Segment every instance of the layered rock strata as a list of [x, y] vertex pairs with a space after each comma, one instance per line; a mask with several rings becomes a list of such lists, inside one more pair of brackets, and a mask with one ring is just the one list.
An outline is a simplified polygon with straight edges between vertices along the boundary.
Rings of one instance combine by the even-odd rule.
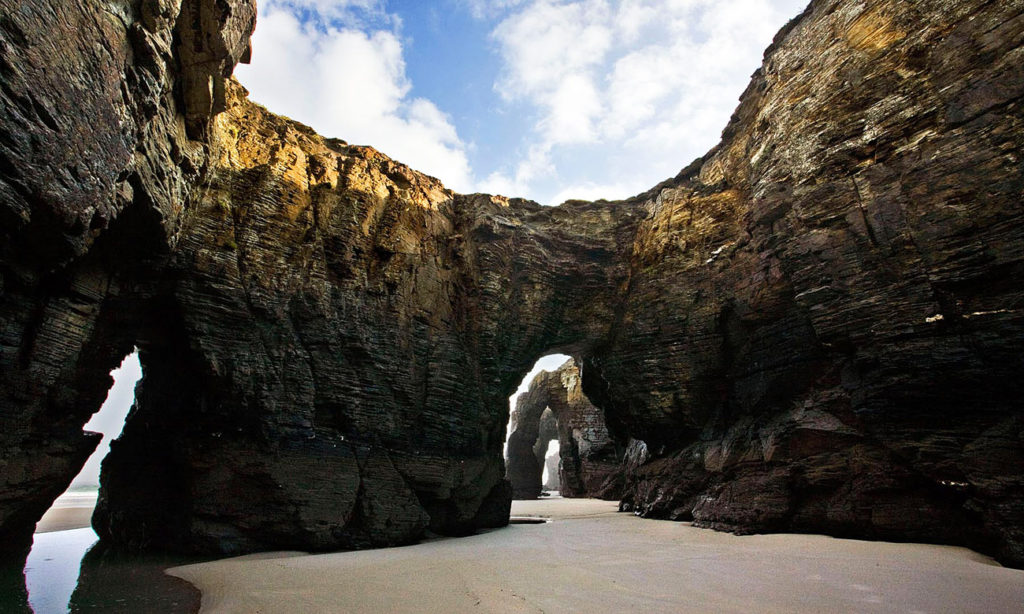
[[592, 497], [618, 500], [622, 491], [624, 448], [611, 437], [605, 424], [603, 411], [592, 405], [582, 391], [580, 373], [575, 361], [570, 360], [554, 371], [541, 371], [531, 382], [527, 391], [520, 395], [512, 415], [512, 427], [508, 442], [507, 473], [515, 499], [532, 499], [540, 496], [548, 441], [558, 440], [558, 461], [555, 466], [560, 492], [564, 497]]
[[511, 494], [501, 457], [508, 397], [538, 356], [557, 351], [580, 358], [583, 392], [604, 413], [611, 438], [629, 446], [623, 508], [733, 531], [789, 530], [970, 545], [1017, 566], [1024, 564], [1024, 419], [1021, 408], [1024, 326], [1024, 112], [1024, 3], [975, 0], [817, 0], [775, 38], [716, 149], [668, 181], [626, 202], [570, 202], [554, 208], [502, 197], [457, 194], [371, 149], [334, 141], [252, 104], [224, 75], [247, 53], [254, 6], [241, 0], [0, 1], [0, 381], [0, 541], [9, 555], [23, 555], [33, 525], [97, 443], [80, 428], [101, 402], [112, 368], [136, 344], [146, 373], [124, 431], [105, 462], [95, 526], [106, 541], [128, 547], [233, 552], [266, 548], [328, 549], [409, 542], [429, 529], [453, 535], [505, 523]]
[[609, 345], [584, 363], [584, 388], [591, 400], [608, 408], [609, 428], [644, 441], [650, 458], [630, 476], [623, 506], [641, 515], [694, 520], [697, 525], [735, 531], [812, 531], [848, 536], [970, 544], [1015, 565], [1024, 564], [1024, 422], [1020, 403], [1024, 314], [1022, 310], [1024, 147], [1024, 2], [815, 2], [775, 39], [716, 150], [645, 197], [650, 212], [637, 233], [629, 288]]
[[[103, 400], [111, 381], [108, 373], [139, 342], [143, 321], [161, 328], [159, 264], [175, 245], [194, 189], [203, 179], [211, 138], [201, 130], [216, 106], [184, 105], [221, 82], [247, 53], [255, 18], [255, 3], [250, 0], [35, 1], [0, 0], [0, 513], [0, 540], [5, 555], [21, 556], [30, 543], [35, 522], [73, 478], [101, 438], [81, 428]], [[192, 136], [186, 134], [186, 114], [193, 125]], [[183, 78], [203, 72], [208, 78]]]

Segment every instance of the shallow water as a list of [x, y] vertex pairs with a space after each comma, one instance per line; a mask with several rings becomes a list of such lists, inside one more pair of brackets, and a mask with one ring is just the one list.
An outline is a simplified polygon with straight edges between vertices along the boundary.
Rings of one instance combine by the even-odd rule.
[[35, 534], [32, 549], [26, 562], [24, 573], [29, 605], [36, 614], [64, 612], [68, 611], [72, 595], [77, 585], [82, 561], [89, 548], [97, 542], [98, 538], [95, 532], [90, 528]]
[[195, 559], [162, 555], [131, 555], [113, 552], [97, 542], [97, 537], [91, 528], [37, 533], [24, 568], [0, 573], [0, 612], [23, 614], [57, 614], [87, 612], [157, 614], [191, 614], [199, 610], [200, 592], [186, 582], [162, 573], [168, 567], [196, 561]]

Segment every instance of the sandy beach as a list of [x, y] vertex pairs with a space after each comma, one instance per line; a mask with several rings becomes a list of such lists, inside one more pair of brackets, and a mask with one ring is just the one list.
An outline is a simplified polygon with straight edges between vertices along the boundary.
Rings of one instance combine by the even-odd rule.
[[51, 507], [43, 516], [37, 524], [35, 533], [43, 533], [70, 530], [89, 527], [91, 523], [91, 516], [97, 500], [97, 491], [87, 491], [83, 492], [66, 492], [56, 499]]
[[202, 592], [202, 613], [378, 612], [664, 612], [939, 612], [1018, 613], [1024, 603], [1024, 571], [1005, 569], [988, 558], [963, 548], [836, 539], [822, 536], [793, 534], [738, 536], [694, 528], [685, 523], [647, 520], [616, 512], [616, 502], [555, 498], [513, 503], [513, 516], [540, 516], [552, 519], [546, 524], [519, 524], [467, 538], [434, 540], [410, 547], [316, 555], [289, 552], [267, 553], [174, 568], [167, 572], [195, 584]]

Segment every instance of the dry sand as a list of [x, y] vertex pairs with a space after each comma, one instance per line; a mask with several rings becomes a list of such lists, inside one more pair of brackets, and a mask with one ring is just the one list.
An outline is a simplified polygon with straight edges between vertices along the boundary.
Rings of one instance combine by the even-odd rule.
[[1021, 613], [1024, 609], [1024, 572], [1001, 567], [988, 558], [962, 548], [835, 539], [811, 535], [774, 535], [738, 536], [693, 528], [689, 524], [647, 520], [615, 512], [615, 502], [557, 499], [513, 503], [513, 515], [550, 516], [552, 523], [514, 526], [471, 537], [436, 540], [409, 547], [318, 555], [267, 553], [175, 568], [167, 572], [193, 583], [203, 592], [203, 613], [426, 612], [582, 612], [590, 614], [605, 612], [930, 612]]
[[36, 526], [35, 533], [41, 533], [70, 530], [89, 527], [91, 523], [91, 516], [97, 500], [97, 492], [76, 492], [64, 493], [56, 499], [50, 509], [45, 513]]

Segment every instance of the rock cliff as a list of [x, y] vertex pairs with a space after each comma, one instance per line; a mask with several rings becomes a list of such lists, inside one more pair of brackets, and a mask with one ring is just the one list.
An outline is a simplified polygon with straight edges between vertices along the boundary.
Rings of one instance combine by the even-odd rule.
[[558, 440], [558, 461], [555, 465], [560, 492], [564, 497], [590, 497], [619, 500], [622, 490], [624, 448], [611, 437], [606, 426], [603, 411], [592, 405], [582, 391], [580, 372], [574, 360], [570, 360], [553, 372], [542, 371], [532, 381], [527, 391], [518, 398], [516, 408], [512, 413], [512, 426], [508, 442], [507, 473], [515, 499], [530, 499], [540, 497], [548, 441]]
[[101, 438], [81, 427], [98, 408], [110, 385], [109, 371], [131, 350], [143, 322], [157, 323], [161, 316], [152, 299], [160, 293], [159, 263], [173, 248], [188, 208], [188, 199], [204, 174], [210, 147], [204, 124], [224, 100], [214, 92], [248, 52], [256, 5], [249, 0], [80, 0], [40, 1], [0, 0], [0, 309], [0, 537], [4, 555], [22, 556], [37, 520], [72, 479]]
[[506, 523], [511, 492], [501, 457], [509, 395], [538, 356], [559, 351], [579, 358], [585, 395], [604, 412], [611, 438], [629, 448], [622, 506], [639, 514], [734, 531], [789, 530], [970, 545], [1013, 565], [1024, 565], [1024, 362], [1024, 210], [1024, 2], [971, 0], [816, 0], [775, 38], [716, 148], [672, 179], [626, 202], [569, 202], [554, 208], [496, 196], [458, 194], [371, 149], [326, 138], [252, 104], [226, 76], [247, 51], [255, 10], [248, 0], [0, 1], [0, 468], [0, 539], [7, 555], [23, 556], [34, 523], [79, 468], [98, 438], [80, 431], [109, 385], [108, 371], [137, 345], [145, 374], [123, 434], [105, 461], [95, 527], [106, 541], [126, 547], [222, 552], [275, 548], [325, 549], [409, 543], [428, 529], [453, 535]]
[[610, 429], [644, 441], [651, 458], [630, 476], [623, 506], [643, 515], [694, 520], [698, 525], [736, 531], [815, 531], [839, 535], [971, 544], [1016, 565], [1022, 564], [1024, 460], [1020, 355], [1024, 326], [1021, 298], [1024, 162], [1021, 156], [1024, 80], [1024, 2], [815, 2], [775, 39], [717, 148], [673, 180], [643, 197], [650, 212], [637, 233], [628, 292], [608, 347], [584, 362], [584, 390], [607, 411]]

